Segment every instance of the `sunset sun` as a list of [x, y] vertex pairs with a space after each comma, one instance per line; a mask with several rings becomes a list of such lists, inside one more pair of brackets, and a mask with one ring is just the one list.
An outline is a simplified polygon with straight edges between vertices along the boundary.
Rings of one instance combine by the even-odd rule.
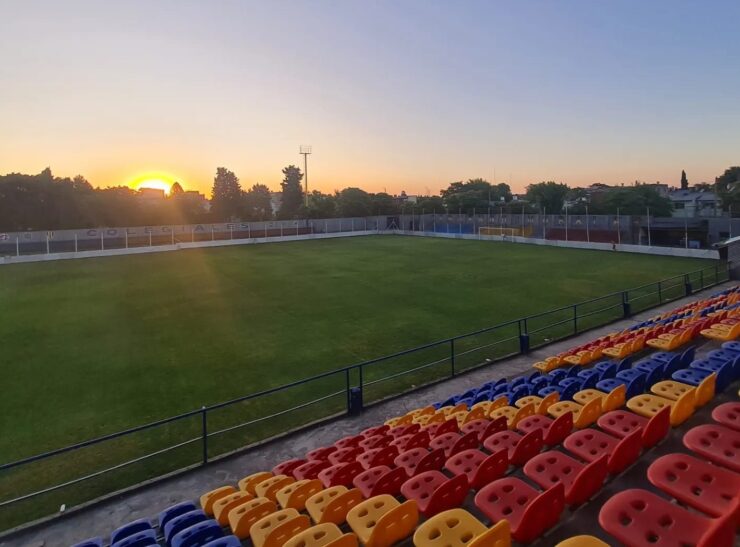
[[176, 178], [163, 173], [149, 173], [135, 178], [130, 182], [129, 186], [137, 190], [146, 189], [155, 189], [164, 191], [168, 195]]

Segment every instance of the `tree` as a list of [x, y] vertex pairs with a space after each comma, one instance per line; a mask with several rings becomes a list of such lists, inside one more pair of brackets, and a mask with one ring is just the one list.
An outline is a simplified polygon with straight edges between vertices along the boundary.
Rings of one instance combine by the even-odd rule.
[[556, 214], [560, 212], [563, 208], [564, 203], [570, 189], [566, 184], [547, 181], [527, 186], [526, 196], [527, 200], [545, 210], [546, 213]]
[[266, 185], [260, 184], [254, 184], [251, 189], [244, 193], [244, 202], [246, 213], [246, 218], [250, 220], [263, 220], [272, 218], [272, 198], [270, 190]]
[[687, 177], [685, 170], [682, 170], [681, 175], [681, 177], [680, 186], [682, 190], [687, 190], [689, 186], [688, 180]]
[[399, 207], [395, 199], [390, 195], [384, 192], [378, 192], [380, 193], [371, 194], [370, 198], [371, 202], [371, 215], [394, 215], [399, 213]]
[[184, 193], [184, 191], [182, 187], [179, 182], [175, 181], [172, 185], [169, 192], [170, 196], [176, 196], [180, 195]]
[[733, 166], [726, 169], [722, 175], [715, 178], [715, 190], [722, 204], [722, 208], [729, 211], [730, 208], [737, 210], [740, 208], [740, 181], [740, 166]]
[[238, 218], [242, 210], [242, 190], [238, 179], [234, 173], [224, 167], [218, 167], [212, 190], [211, 209], [212, 214], [215, 220], [232, 220]]
[[656, 189], [648, 185], [638, 185], [634, 186], [613, 188], [605, 192], [603, 199], [596, 203], [591, 203], [590, 211], [594, 214], [617, 214], [617, 209], [621, 215], [646, 215], [648, 208], [651, 216], [662, 217], [670, 216], [673, 207], [670, 199], [660, 195]]
[[336, 214], [336, 197], [329, 194], [324, 194], [319, 191], [315, 190], [309, 195], [307, 211], [307, 217], [316, 219], [325, 218], [333, 218]]
[[302, 183], [303, 175], [300, 169], [293, 165], [289, 165], [281, 171], [285, 177], [281, 183], [282, 195], [281, 207], [278, 213], [279, 217], [284, 219], [297, 218], [302, 209], [304, 198], [304, 194], [302, 188]]
[[369, 216], [371, 213], [372, 202], [370, 194], [358, 188], [349, 187], [338, 192], [336, 196], [337, 212], [340, 217], [354, 217]]
[[474, 209], [479, 212], [485, 211], [490, 207], [494, 207], [501, 203], [510, 202], [512, 198], [510, 187], [504, 183], [493, 185], [481, 178], [475, 178], [464, 182], [460, 181], [451, 183], [448, 188], [440, 192], [444, 203], [451, 213], [460, 210], [467, 213], [472, 213]]
[[426, 213], [445, 213], [445, 208], [444, 203], [441, 197], [437, 196], [426, 196], [418, 199], [417, 202], [417, 209]]

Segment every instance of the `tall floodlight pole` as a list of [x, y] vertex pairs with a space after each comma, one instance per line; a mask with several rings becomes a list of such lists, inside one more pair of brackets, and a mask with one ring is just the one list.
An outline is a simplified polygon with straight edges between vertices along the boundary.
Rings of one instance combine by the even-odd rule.
[[299, 151], [300, 154], [304, 156], [304, 166], [305, 188], [305, 205], [308, 206], [308, 198], [309, 194], [308, 179], [307, 160], [307, 156], [312, 153], [312, 145], [301, 145]]

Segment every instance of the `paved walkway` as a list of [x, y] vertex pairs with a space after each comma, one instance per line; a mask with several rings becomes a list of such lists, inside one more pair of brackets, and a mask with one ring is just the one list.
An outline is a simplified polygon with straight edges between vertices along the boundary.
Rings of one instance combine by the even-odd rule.
[[133, 490], [119, 496], [98, 502], [0, 538], [0, 547], [19, 546], [67, 546], [90, 537], [107, 537], [113, 529], [132, 520], [153, 517], [164, 508], [182, 501], [196, 499], [203, 493], [225, 484], [235, 484], [243, 477], [254, 472], [272, 468], [279, 461], [304, 456], [307, 451], [322, 446], [326, 446], [345, 436], [355, 434], [368, 427], [382, 423], [386, 419], [448, 397], [497, 378], [514, 376], [531, 369], [532, 363], [603, 334], [627, 327], [635, 323], [734, 285], [736, 283], [726, 283], [692, 296], [641, 313], [628, 320], [622, 320], [534, 351], [525, 356], [517, 356], [374, 406], [355, 417], [343, 417], [332, 422], [330, 426], [322, 425], [302, 430], [281, 439], [159, 482]]

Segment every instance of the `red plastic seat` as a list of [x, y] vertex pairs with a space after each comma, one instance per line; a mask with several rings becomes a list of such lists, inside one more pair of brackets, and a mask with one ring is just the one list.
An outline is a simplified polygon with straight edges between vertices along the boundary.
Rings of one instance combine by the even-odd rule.
[[509, 466], [507, 450], [503, 449], [497, 451], [490, 455], [476, 449], [468, 449], [452, 456], [445, 462], [445, 468], [455, 475], [466, 475], [468, 483], [472, 488], [477, 490], [481, 488], [494, 480], [502, 477], [506, 472]]
[[588, 428], [574, 432], [565, 439], [564, 448], [585, 461], [591, 462], [606, 454], [608, 458], [607, 466], [610, 473], [616, 474], [621, 472], [637, 460], [642, 448], [642, 434], [641, 430], [635, 430], [624, 438], [620, 439], [593, 428]]
[[310, 460], [305, 463], [297, 467], [293, 471], [293, 475], [297, 480], [308, 479], [316, 479], [322, 470], [328, 468], [332, 464], [327, 460]]
[[[732, 505], [734, 501], [740, 498], [740, 474], [732, 472], [689, 455], [676, 453], [663, 456], [654, 461], [648, 469], [648, 478], [652, 484], [683, 503], [714, 517], [721, 517], [733, 509]], [[737, 524], [740, 513], [736, 513], [735, 518]], [[735, 509], [740, 508], [739, 504]]]
[[272, 470], [273, 475], [285, 475], [292, 476], [295, 469], [304, 464], [308, 461], [304, 459], [292, 459], [282, 462], [275, 466]]
[[517, 425], [516, 429], [524, 434], [538, 429], [543, 431], [543, 444], [551, 447], [561, 443], [573, 429], [573, 412], [568, 412], [553, 420], [553, 419], [543, 415], [536, 414], [523, 419]]
[[543, 438], [542, 429], [536, 429], [524, 435], [509, 430], [496, 433], [488, 437], [484, 442], [484, 446], [489, 452], [494, 453], [501, 449], [506, 449], [509, 463], [515, 466], [522, 466], [528, 461], [542, 450], [543, 444]]
[[328, 459], [329, 455], [337, 450], [337, 446], [330, 446], [328, 447], [323, 447], [315, 449], [307, 453], [306, 457], [308, 461], [317, 460], [322, 460], [329, 461]]
[[542, 493], [520, 479], [513, 477], [507, 477], [494, 481], [479, 491], [475, 498], [475, 505], [493, 522], [505, 519], [510, 523], [512, 537], [517, 541], [524, 543], [530, 542], [538, 538], [557, 523], [565, 505], [564, 487], [561, 482]]
[[358, 475], [353, 480], [353, 485], [359, 489], [364, 497], [367, 498], [382, 494], [397, 495], [400, 491], [401, 486], [408, 478], [403, 468], [397, 467], [392, 469], [384, 464], [364, 471]]
[[328, 456], [329, 461], [334, 465], [342, 463], [348, 463], [356, 460], [359, 455], [363, 453], [362, 448], [358, 447], [343, 447], [345, 448], [340, 448], [333, 452]]
[[395, 438], [390, 442], [390, 445], [398, 448], [399, 452], [402, 452], [417, 447], [428, 448], [430, 441], [429, 434], [425, 431], [421, 431], [416, 433], [402, 436]]
[[390, 428], [388, 425], [383, 424], [383, 425], [368, 428], [362, 431], [360, 434], [365, 437], [370, 437], [381, 434], [385, 434], [389, 432]]
[[507, 422], [505, 417], [499, 417], [499, 418], [492, 420], [485, 419], [475, 420], [466, 424], [461, 428], [461, 433], [466, 434], [475, 431], [478, 435], [478, 441], [481, 442], [489, 436], [500, 431], [508, 430]]
[[651, 448], [667, 436], [670, 429], [670, 408], [666, 407], [650, 418], [649, 419], [631, 412], [622, 410], [617, 410], [611, 411], [601, 416], [597, 421], [597, 425], [606, 432], [617, 437], [623, 438], [639, 429], [642, 433], [642, 444], [644, 448]]
[[394, 446], [385, 446], [385, 447], [370, 449], [357, 456], [357, 461], [362, 465], [364, 469], [368, 469], [379, 466], [393, 466], [395, 457], [399, 454], [398, 449]]
[[446, 422], [431, 424], [423, 429], [429, 434], [432, 439], [440, 435], [447, 433], [455, 433], [459, 432], [459, 426], [457, 420], [453, 418], [445, 421]]
[[410, 477], [416, 474], [431, 470], [439, 470], [444, 466], [446, 459], [443, 448], [430, 451], [423, 448], [415, 448], [398, 455], [394, 460], [394, 464], [404, 469], [408, 477]]
[[421, 430], [421, 426], [418, 424], [406, 424], [389, 429], [388, 433], [395, 438], [419, 432]]
[[740, 402], [729, 402], [717, 406], [712, 412], [712, 419], [715, 421], [736, 431], [740, 431]]
[[608, 457], [604, 455], [585, 465], [562, 452], [551, 450], [538, 455], [531, 459], [523, 468], [525, 475], [544, 489], [560, 483], [564, 485], [565, 491], [565, 502], [569, 505], [574, 506], [582, 504], [590, 498], [601, 488], [608, 473], [607, 461]]
[[419, 509], [426, 517], [430, 517], [440, 512], [461, 506], [467, 495], [469, 487], [466, 475], [459, 475], [449, 478], [440, 471], [428, 471], [407, 479], [401, 487], [401, 492], [406, 499], [416, 500]]
[[365, 451], [385, 446], [389, 444], [395, 438], [391, 435], [385, 434], [380, 434], [369, 437], [366, 437], [357, 445]]
[[362, 465], [357, 462], [348, 462], [331, 466], [319, 472], [318, 477], [324, 486], [328, 488], [334, 486], [350, 486], [355, 476], [363, 471]]
[[440, 449], [444, 450], [445, 456], [448, 458], [453, 455], [464, 450], [472, 448], [477, 448], [479, 444], [477, 434], [473, 432], [463, 435], [453, 432], [449, 432], [433, 437], [428, 446], [433, 449]]
[[693, 428], [686, 433], [683, 438], [684, 445], [692, 451], [717, 464], [728, 468], [736, 472], [740, 472], [740, 433], [724, 426], [713, 424], [705, 424]]
[[599, 524], [610, 534], [624, 544], [631, 546], [648, 546], [667, 547], [682, 546], [711, 547], [732, 546], [735, 538], [734, 514], [730, 514], [718, 519], [707, 518], [686, 510], [648, 491], [637, 489], [629, 489], [615, 495], [606, 502], [599, 513]]
[[334, 446], [339, 449], [359, 446], [359, 444], [365, 437], [362, 435], [351, 436], [345, 437], [341, 439], [334, 443]]

